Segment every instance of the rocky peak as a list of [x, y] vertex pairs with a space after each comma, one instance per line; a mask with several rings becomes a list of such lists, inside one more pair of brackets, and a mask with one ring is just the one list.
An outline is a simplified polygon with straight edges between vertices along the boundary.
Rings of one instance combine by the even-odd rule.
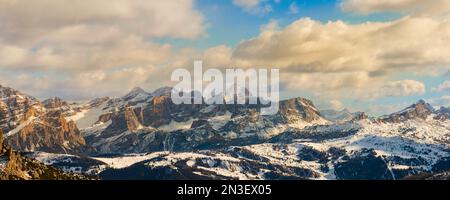
[[450, 115], [450, 107], [446, 107], [442, 106], [439, 110], [437, 110], [438, 113], [442, 113], [445, 114]]
[[23, 127], [14, 134], [5, 139], [5, 143], [17, 150], [24, 151], [42, 151], [54, 153], [64, 153], [79, 154], [93, 151], [93, 149], [86, 144], [85, 141], [76, 125], [74, 121], [67, 121], [64, 116], [63, 111], [58, 109], [56, 110], [51, 110], [32, 121], [27, 124], [22, 125]]
[[54, 97], [43, 101], [43, 105], [44, 103], [45, 108], [50, 109], [54, 109], [56, 108], [67, 107], [68, 105], [69, 104], [58, 97]]
[[8, 87], [0, 86], [0, 101], [2, 101], [8, 104], [8, 106], [13, 106], [25, 103], [29, 103], [30, 104], [39, 102], [35, 99], [35, 98], [20, 92], [14, 89]]
[[111, 99], [108, 97], [103, 97], [101, 98], [97, 98], [88, 102], [87, 104], [89, 108], [91, 108], [98, 107], [105, 102], [109, 101]]
[[321, 116], [322, 116], [326, 119], [333, 122], [339, 122], [354, 121], [358, 121], [363, 119], [367, 119], [369, 117], [363, 112], [351, 112], [349, 109], [345, 108], [344, 109], [339, 111], [337, 110], [321, 110], [320, 112]]
[[412, 119], [426, 119], [429, 115], [434, 113], [435, 109], [429, 104], [423, 100], [421, 100], [416, 103], [398, 112], [392, 114], [386, 117], [382, 117], [382, 121], [396, 123], [406, 121]]
[[171, 87], [164, 87], [157, 89], [150, 94], [155, 97], [162, 96], [171, 96], [171, 93], [173, 88]]
[[128, 93], [124, 96], [121, 98], [125, 100], [130, 100], [135, 98], [139, 96], [140, 95], [148, 95], [148, 93], [146, 91], [139, 87], [136, 87], [134, 88]]
[[362, 120], [367, 119], [370, 117], [364, 112], [355, 112], [357, 113], [353, 113], [353, 119], [352, 117], [351, 121], [358, 121]]
[[2, 162], [0, 166], [0, 180], [85, 180], [90, 178], [80, 174], [69, 173], [63, 172], [51, 166], [48, 166], [41, 163], [34, 159], [28, 158], [23, 156], [6, 145], [2, 145], [1, 140], [1, 136], [2, 134], [0, 129], [0, 161]]
[[436, 117], [435, 115], [435, 119], [442, 120], [449, 120], [450, 118], [450, 107], [444, 107], [442, 106], [441, 108], [436, 111], [435, 110]]
[[280, 102], [280, 114], [288, 118], [289, 119], [295, 119], [302, 120], [308, 122], [310, 122], [321, 119], [320, 113], [311, 100], [310, 100], [303, 98], [292, 98], [294, 99], [285, 100]]
[[11, 88], [0, 86], [0, 129], [5, 132], [9, 132], [18, 126], [21, 122], [25, 121], [32, 115], [37, 115], [44, 112], [44, 108], [40, 102], [33, 97], [29, 96]]

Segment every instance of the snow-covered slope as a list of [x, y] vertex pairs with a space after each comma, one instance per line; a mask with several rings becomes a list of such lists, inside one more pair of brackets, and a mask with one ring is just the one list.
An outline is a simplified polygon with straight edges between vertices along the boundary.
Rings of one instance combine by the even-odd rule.
[[449, 141], [450, 133], [449, 121], [442, 121], [431, 119], [425, 121], [411, 120], [405, 123], [390, 124], [363, 120], [354, 125], [344, 124], [319, 127], [320, 132], [334, 135], [338, 132], [357, 128], [358, 132], [345, 136], [336, 135], [336, 138], [318, 140], [314, 139], [294, 139], [290, 142], [276, 143], [267, 143], [252, 145], [228, 147], [218, 150], [205, 150], [193, 152], [168, 152], [164, 151], [152, 153], [127, 155], [110, 157], [93, 157], [92, 159], [102, 161], [102, 167], [96, 166], [98, 174], [103, 178], [110, 179], [128, 177], [143, 179], [174, 179], [190, 177], [197, 179], [205, 178], [216, 179], [401, 179], [408, 176], [424, 172], [437, 172], [450, 169], [450, 145]]
[[[259, 115], [261, 105], [174, 105], [170, 98], [170, 88], [162, 88], [151, 93], [136, 88], [123, 97], [96, 99], [85, 104], [68, 104], [56, 98], [45, 101], [45, 108], [39, 102], [21, 95], [16, 91], [4, 90], [0, 108], [2, 114], [12, 121], [12, 125], [4, 122], [2, 128], [7, 129], [7, 136], [14, 139], [13, 142], [27, 144], [26, 149], [56, 152], [67, 152], [80, 153], [74, 150], [82, 148], [89, 150], [96, 149], [80, 156], [34, 152], [27, 155], [50, 165], [72, 172], [94, 174], [106, 179], [398, 179], [424, 172], [437, 173], [450, 170], [450, 120], [448, 108], [434, 109], [424, 101], [420, 101], [398, 112], [375, 119], [367, 119], [367, 116], [359, 114], [344, 120], [328, 120], [317, 110], [312, 101], [302, 98], [295, 98], [280, 102], [280, 113], [270, 116]], [[9, 101], [21, 103], [16, 112], [11, 112]], [[41, 138], [52, 138], [51, 142], [43, 143]], [[64, 140], [58, 140], [59, 133], [65, 135]], [[31, 137], [19, 137], [19, 132]]]

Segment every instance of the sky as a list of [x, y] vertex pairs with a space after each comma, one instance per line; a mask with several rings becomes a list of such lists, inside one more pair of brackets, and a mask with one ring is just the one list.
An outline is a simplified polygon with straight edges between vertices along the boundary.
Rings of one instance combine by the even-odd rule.
[[170, 73], [177, 68], [193, 68], [193, 60], [202, 60], [205, 68], [280, 68], [281, 98], [302, 97], [311, 98], [320, 109], [339, 109], [347, 108], [353, 111], [364, 111], [372, 115], [380, 115], [394, 112], [423, 99], [435, 106], [450, 106], [450, 1], [446, 0], [226, 0], [169, 0], [165, 1], [147, 0], [84, 0], [74, 1], [52, 0], [0, 0], [0, 85], [11, 87], [41, 99], [56, 96], [75, 101], [105, 96], [122, 96], [134, 87], [139, 86], [149, 91], [175, 83], [170, 81]]

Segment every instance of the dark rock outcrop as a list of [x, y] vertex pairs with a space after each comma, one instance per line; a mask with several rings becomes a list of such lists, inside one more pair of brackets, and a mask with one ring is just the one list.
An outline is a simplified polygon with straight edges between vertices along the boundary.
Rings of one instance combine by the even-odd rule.
[[335, 174], [338, 179], [349, 180], [389, 180], [393, 179], [393, 175], [391, 174], [389, 169], [386, 163], [381, 156], [377, 156], [377, 154], [372, 150], [364, 149], [361, 152], [357, 152], [345, 161], [340, 162], [335, 165]]

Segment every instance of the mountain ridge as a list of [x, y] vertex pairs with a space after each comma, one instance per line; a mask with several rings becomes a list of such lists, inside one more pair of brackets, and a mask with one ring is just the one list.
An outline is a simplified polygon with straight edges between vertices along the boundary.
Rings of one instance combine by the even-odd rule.
[[[42, 103], [38, 101], [36, 105], [42, 105], [44, 113], [37, 113], [14, 134], [7, 136], [5, 142], [22, 151], [31, 150], [29, 156], [64, 170], [73, 170], [76, 165], [77, 172], [98, 175], [105, 179], [114, 178], [113, 174], [124, 173], [134, 177], [139, 170], [151, 170], [144, 173], [156, 173], [146, 178], [168, 177], [179, 178], [167, 172], [177, 168], [182, 177], [194, 177], [203, 178], [220, 177], [224, 179], [280, 179], [284, 178], [309, 179], [396, 179], [423, 172], [432, 173], [450, 169], [445, 163], [449, 152], [448, 148], [450, 127], [448, 121], [448, 108], [433, 109], [429, 104], [421, 100], [404, 109], [386, 116], [375, 118], [369, 118], [363, 113], [351, 113], [351, 117], [341, 120], [330, 120], [316, 108], [312, 101], [301, 97], [279, 101], [280, 110], [276, 115], [264, 116], [260, 114], [261, 105], [241, 105], [237, 104], [219, 105], [175, 105], [170, 99], [171, 87], [164, 87], [150, 93], [138, 88], [119, 98], [98, 98], [82, 104], [70, 104], [58, 98], [52, 98]], [[108, 162], [116, 163], [123, 159], [134, 159], [133, 154], [140, 163], [133, 163], [122, 169], [114, 169]], [[119, 155], [117, 162], [114, 158], [99, 157], [108, 154]], [[172, 160], [176, 163], [165, 164]], [[371, 163], [375, 166], [362, 164]]]

